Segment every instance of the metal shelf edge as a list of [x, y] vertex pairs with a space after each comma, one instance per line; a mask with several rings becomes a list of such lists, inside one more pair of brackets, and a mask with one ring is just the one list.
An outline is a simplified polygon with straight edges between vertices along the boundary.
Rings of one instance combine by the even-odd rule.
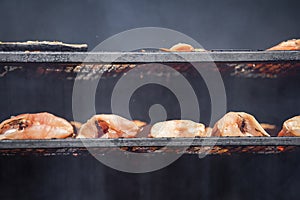
[[300, 61], [300, 51], [220, 51], [212, 52], [141, 52], [0, 52], [0, 62], [35, 63], [47, 62], [48, 63], [98, 63], [111, 63], [115, 62], [126, 63], [141, 63], [164, 62], [241, 62], [286, 61]]
[[294, 137], [269, 137], [271, 138], [259, 137], [254, 138], [252, 137], [248, 137], [246, 138], [149, 138], [111, 139], [64, 139], [42, 140], [6, 140], [0, 141], [0, 149], [13, 149], [36, 148], [55, 148], [102, 148], [125, 147], [155, 147], [159, 146], [176, 147], [203, 146], [300, 146], [300, 138]]

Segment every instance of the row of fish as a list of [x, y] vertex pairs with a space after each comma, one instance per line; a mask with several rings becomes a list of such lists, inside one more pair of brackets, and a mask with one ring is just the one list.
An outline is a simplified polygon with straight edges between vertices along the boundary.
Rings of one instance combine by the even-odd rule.
[[[268, 51], [273, 51], [294, 50], [292, 51], [300, 50], [300, 39], [293, 39], [285, 41], [284, 41], [270, 48], [266, 49]], [[188, 44], [183, 43], [179, 43], [169, 48], [161, 48], [160, 50], [168, 52], [192, 52], [197, 51], [204, 52], [207, 50], [203, 49], [198, 49]]]
[[[270, 136], [263, 127], [264, 125], [259, 123], [253, 116], [244, 112], [230, 112], [225, 115], [215, 124], [213, 128], [207, 127], [203, 124], [194, 122], [190, 120], [172, 120], [155, 123], [152, 127], [144, 122], [136, 120], [131, 121], [120, 116], [112, 114], [103, 114], [95, 115], [83, 124], [76, 122], [69, 122], [66, 120], [49, 113], [45, 113], [26, 114], [22, 114], [3, 121], [0, 125], [0, 140], [9, 139], [40, 139], [85, 138], [123, 138], [146, 137], [158, 138], [161, 137], [244, 137], [242, 136], [266, 137]], [[296, 116], [284, 122], [282, 129], [277, 136], [300, 136], [300, 116]], [[140, 134], [146, 131], [147, 135]]]

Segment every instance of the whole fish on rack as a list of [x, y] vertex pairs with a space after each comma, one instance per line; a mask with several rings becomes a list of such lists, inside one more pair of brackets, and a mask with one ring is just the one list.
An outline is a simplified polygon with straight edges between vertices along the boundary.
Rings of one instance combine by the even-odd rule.
[[268, 49], [266, 50], [300, 50], [300, 39], [294, 39], [286, 41], [279, 43], [279, 44]]
[[73, 126], [67, 121], [65, 119], [61, 118], [49, 113], [43, 112], [44, 113], [28, 114], [22, 114], [11, 118], [4, 121], [0, 124], [0, 140], [7, 139], [45, 139], [62, 138], [66, 138], [72, 136], [74, 132]]
[[111, 114], [98, 114], [100, 115], [95, 115], [86, 122], [86, 123], [81, 126], [79, 133], [76, 138], [118, 138], [122, 137], [127, 138], [133, 138], [139, 133], [140, 129], [136, 124], [135, 122], [126, 119], [117, 115]]
[[229, 112], [216, 123], [213, 128], [212, 132], [212, 136], [218, 136], [233, 137], [254, 136], [265, 136], [269, 137], [270, 136], [262, 127], [253, 116], [244, 112]]
[[292, 118], [285, 121], [283, 124], [282, 130], [280, 131], [278, 135], [279, 137], [286, 136], [295, 136], [299, 137], [300, 135], [300, 116], [296, 116]]
[[168, 120], [170, 121], [159, 122], [153, 125], [150, 131], [150, 133], [149, 137], [157, 138], [162, 137], [208, 137], [207, 132], [204, 125], [203, 124], [194, 122], [190, 120]]

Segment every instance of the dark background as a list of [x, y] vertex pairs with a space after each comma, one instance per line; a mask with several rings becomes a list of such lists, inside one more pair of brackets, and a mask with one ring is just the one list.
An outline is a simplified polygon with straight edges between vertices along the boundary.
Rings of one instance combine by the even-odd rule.
[[0, 41], [52, 40], [57, 40], [71, 43], [73, 42], [86, 43], [92, 48], [110, 36], [129, 29], [150, 26], [169, 28], [183, 33], [191, 37], [208, 49], [226, 49], [230, 48], [247, 49], [265, 49], [283, 40], [299, 37], [299, 1], [295, 0], [279, 1], [281, 0], [228, 0], [224, 1], [218, 0], [190, 0], [184, 1], [180, 0], [166, 1], [153, 0], [151, 1], [129, 0], [54, 0], [51, 1], [45, 0], [36, 1], [32, 0], [27, 1], [13, 0], [1, 0], [0, 9], [1, 9], [0, 18], [1, 22]]
[[[299, 37], [300, 29], [298, 12], [300, 4], [298, 0], [283, 1], [277, 0], [209, 0], [173, 1], [105, 0], [74, 0], [32, 1], [1, 0], [0, 5], [0, 41], [55, 40], [71, 43], [88, 43], [90, 50], [108, 37], [128, 29], [149, 26], [155, 26], [173, 29], [186, 34], [196, 40], [207, 49], [265, 49], [283, 40]], [[230, 200], [249, 199], [299, 199], [300, 194], [299, 187], [300, 176], [297, 170], [300, 164], [298, 152], [289, 154], [273, 155], [254, 155], [210, 156], [200, 159], [196, 156], [186, 155], [166, 168], [155, 172], [144, 174], [128, 174], [111, 169], [103, 165], [91, 156], [75, 157], [70, 156], [48, 157], [0, 157], [0, 199], [137, 199], [226, 199]], [[255, 79], [235, 78], [225, 79], [228, 104], [228, 110], [240, 110], [249, 112], [255, 115], [259, 121], [273, 123], [279, 126], [286, 119], [299, 113], [299, 82], [297, 77], [276, 79]], [[29, 77], [17, 78], [9, 77], [1, 79], [0, 87], [2, 120], [10, 115], [25, 112], [49, 111], [61, 116], [71, 119], [71, 93], [72, 82], [59, 81], [51, 79], [41, 80]]]

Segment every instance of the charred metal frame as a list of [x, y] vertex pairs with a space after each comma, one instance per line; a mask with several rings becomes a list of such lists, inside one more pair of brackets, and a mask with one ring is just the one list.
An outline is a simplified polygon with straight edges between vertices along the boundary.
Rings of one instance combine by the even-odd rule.
[[[108, 139], [87, 139], [83, 140], [77, 139], [34, 140], [6, 140], [0, 141], [0, 155], [77, 155], [86, 153], [88, 148], [103, 153], [111, 151], [116, 148], [132, 152], [159, 152], [182, 153], [200, 154], [204, 153], [215, 154], [250, 153], [277, 153], [296, 150], [300, 147], [300, 138], [294, 137], [253, 137], [237, 138], [226, 137], [222, 138], [130, 138]], [[56, 65], [60, 68], [70, 65], [73, 69], [78, 65], [91, 63], [108, 68], [104, 63], [118, 63], [132, 65], [134, 66], [140, 63], [197, 63], [212, 62], [223, 63], [217, 67], [230, 68], [235, 69], [238, 74], [249, 72], [247, 63], [259, 63], [262, 67], [260, 69], [268, 70], [268, 65], [263, 63], [283, 62], [291, 65], [299, 71], [300, 51], [230, 51], [186, 52], [178, 52], [174, 53], [166, 52], [20, 52], [0, 52], [0, 66], [21, 64], [26, 68], [27, 65], [34, 64], [50, 66]], [[265, 73], [256, 68], [249, 71], [253, 74]], [[110, 69], [112, 72], [119, 67]], [[160, 149], [168, 149], [164, 152]], [[282, 68], [287, 66], [280, 65]], [[238, 63], [233, 66], [232, 63]], [[239, 63], [246, 63], [242, 65]]]

